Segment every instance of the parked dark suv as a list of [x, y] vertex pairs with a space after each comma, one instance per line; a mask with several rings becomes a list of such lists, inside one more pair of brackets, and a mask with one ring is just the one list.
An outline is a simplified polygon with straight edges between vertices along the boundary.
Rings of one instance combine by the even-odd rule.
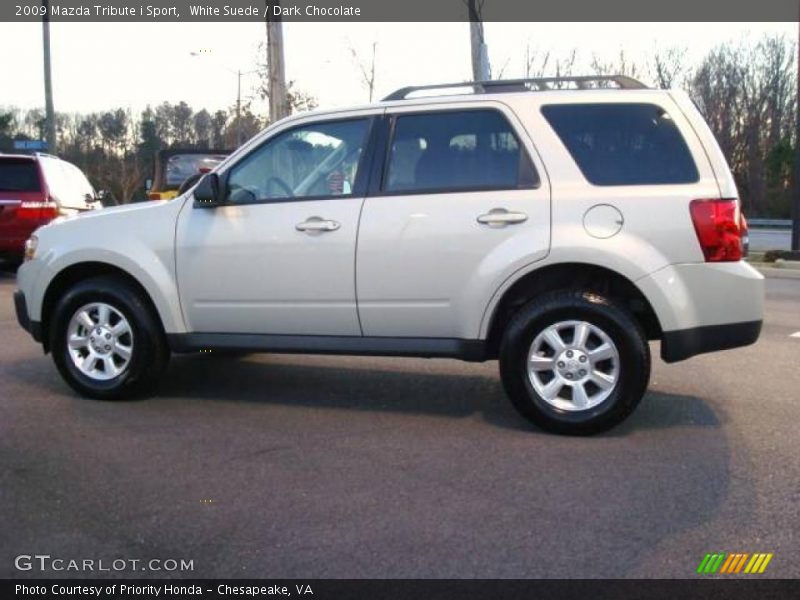
[[25, 242], [34, 230], [61, 215], [66, 215], [100, 206], [94, 188], [79, 168], [54, 156], [44, 154], [24, 155], [0, 154], [0, 257], [16, 260], [22, 260]]

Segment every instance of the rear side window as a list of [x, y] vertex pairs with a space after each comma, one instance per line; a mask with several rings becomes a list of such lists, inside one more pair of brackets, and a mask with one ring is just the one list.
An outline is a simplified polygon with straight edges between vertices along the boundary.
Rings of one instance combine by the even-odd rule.
[[87, 196], [91, 199], [93, 199], [95, 195], [95, 191], [83, 172], [77, 167], [70, 163], [63, 162], [62, 165], [71, 181], [72, 187], [78, 199], [85, 200]]
[[541, 111], [570, 153], [587, 180], [593, 184], [602, 186], [621, 185], [671, 184], [692, 183], [698, 181], [699, 175], [694, 161], [683, 137], [668, 113], [662, 108], [653, 104], [637, 103], [603, 104], [569, 104], [544, 106]]
[[37, 168], [35, 162], [31, 160], [21, 159], [0, 159], [0, 191], [7, 192], [41, 192], [41, 186]]
[[63, 203], [69, 200], [71, 196], [70, 184], [59, 159], [47, 157], [41, 157], [39, 160], [50, 194], [57, 200]]
[[383, 189], [388, 192], [438, 192], [489, 189], [514, 189], [522, 187], [536, 187], [540, 182], [531, 161], [505, 117], [495, 110], [469, 110], [397, 116], [395, 124]]

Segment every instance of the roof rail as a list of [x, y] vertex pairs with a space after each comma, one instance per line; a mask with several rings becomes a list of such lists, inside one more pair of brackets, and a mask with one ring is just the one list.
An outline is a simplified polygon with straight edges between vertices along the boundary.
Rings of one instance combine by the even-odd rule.
[[479, 94], [530, 91], [543, 91], [551, 89], [553, 84], [574, 84], [577, 89], [597, 89], [601, 84], [610, 83], [616, 84], [618, 89], [648, 89], [645, 84], [631, 77], [623, 75], [612, 75], [608, 76], [579, 76], [530, 78], [501, 80], [475, 81], [417, 86], [410, 86], [398, 89], [385, 97], [383, 101], [405, 100], [409, 94], [419, 91], [458, 88], [472, 88], [474, 94]]

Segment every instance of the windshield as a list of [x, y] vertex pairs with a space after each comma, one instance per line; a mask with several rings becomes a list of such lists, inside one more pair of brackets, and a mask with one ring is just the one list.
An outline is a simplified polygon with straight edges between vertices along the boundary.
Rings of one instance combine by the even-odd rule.
[[177, 188], [189, 177], [199, 172], [205, 172], [214, 168], [226, 158], [226, 155], [218, 154], [177, 154], [170, 156], [167, 160], [166, 167], [165, 186], [168, 188]]
[[41, 186], [35, 162], [31, 160], [23, 159], [2, 159], [0, 162], [0, 191], [9, 192], [37, 192], [41, 191]]

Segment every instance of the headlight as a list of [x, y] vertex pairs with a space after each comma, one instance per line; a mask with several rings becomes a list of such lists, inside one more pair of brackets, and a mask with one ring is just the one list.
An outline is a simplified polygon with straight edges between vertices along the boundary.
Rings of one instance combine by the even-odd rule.
[[36, 235], [32, 235], [25, 243], [24, 248], [24, 260], [28, 261], [34, 258], [38, 245], [38, 238]]

